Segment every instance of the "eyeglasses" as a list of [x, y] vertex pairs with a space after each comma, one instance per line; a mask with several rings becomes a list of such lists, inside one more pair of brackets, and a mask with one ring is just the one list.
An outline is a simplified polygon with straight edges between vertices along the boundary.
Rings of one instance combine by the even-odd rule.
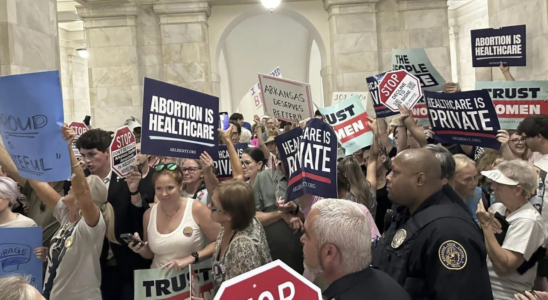
[[161, 171], [165, 169], [172, 171], [178, 170], [178, 165], [176, 164], [171, 163], [169, 164], [160, 164], [155, 167], [156, 172], [157, 171]]
[[250, 161], [241, 161], [241, 165], [244, 166], [248, 167], [252, 164], [256, 162]]
[[521, 143], [525, 143], [525, 139], [521, 138], [522, 139], [514, 139], [510, 140], [512, 143], [517, 144]]
[[198, 170], [201, 170], [201, 168], [195, 167], [191, 167], [189, 168], [182, 168], [181, 170], [183, 174], [186, 172], [190, 173], [188, 174], [192, 174], [194, 173]]
[[218, 209], [214, 206], [213, 202], [212, 201], [209, 205], [210, 210], [213, 212], [217, 212], [222, 213], [227, 212], [226, 210]]

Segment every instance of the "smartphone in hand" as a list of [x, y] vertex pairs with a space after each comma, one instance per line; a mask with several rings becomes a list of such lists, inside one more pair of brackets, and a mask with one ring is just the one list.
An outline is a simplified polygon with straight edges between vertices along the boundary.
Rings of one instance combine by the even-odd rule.
[[126, 242], [127, 244], [131, 244], [132, 243], [144, 245], [145, 243], [140, 239], [134, 236], [133, 234], [129, 233], [125, 233], [120, 235], [120, 238]]

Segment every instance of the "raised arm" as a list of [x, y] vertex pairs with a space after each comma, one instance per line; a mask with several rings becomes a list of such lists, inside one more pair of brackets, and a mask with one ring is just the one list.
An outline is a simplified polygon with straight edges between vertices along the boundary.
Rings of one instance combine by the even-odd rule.
[[202, 166], [202, 170], [207, 191], [208, 191], [208, 195], [213, 195], [213, 193], [219, 182], [212, 170], [213, 162], [213, 160], [207, 152], [203, 152], [200, 156], [200, 161]]
[[401, 114], [397, 117], [398, 119], [398, 125], [395, 130], [395, 131], [397, 135], [396, 143], [397, 151], [398, 153], [407, 149], [408, 147], [407, 133], [407, 129], [404, 122], [406, 118], [410, 117], [409, 116], [402, 113], [399, 113]]
[[16, 166], [11, 157], [7, 151], [4, 147], [0, 145], [0, 166], [2, 167], [3, 171], [7, 173], [16, 181], [22, 186], [24, 187], [26, 185], [27, 179], [21, 176], [18, 172]]
[[497, 136], [497, 141], [501, 142], [501, 146], [500, 150], [502, 154], [503, 159], [506, 160], [511, 160], [515, 159], [515, 157], [508, 145], [509, 141], [509, 135], [507, 131], [505, 130], [499, 130]]
[[500, 69], [504, 76], [507, 82], [508, 81], [515, 81], [515, 80], [510, 72], [509, 68], [508, 66], [504, 66], [502, 62], [500, 62]]
[[92, 199], [90, 188], [83, 171], [78, 161], [75, 156], [71, 146], [76, 133], [66, 125], [65, 123], [62, 128], [63, 132], [63, 137], [68, 143], [71, 166], [73, 177], [71, 180], [72, 186], [72, 190], [75, 196], [78, 206], [87, 225], [91, 227], [95, 227], [99, 221], [100, 213], [99, 208], [94, 203]]
[[374, 134], [373, 139], [373, 143], [370, 149], [369, 157], [367, 166], [367, 170], [372, 170], [367, 172], [366, 180], [370, 183], [372, 187], [377, 187], [377, 179], [376, 174], [377, 164], [379, 152], [379, 142], [378, 144], [379, 136], [379, 132], [377, 122], [378, 120], [370, 119], [368, 123], [370, 128], [372, 129]]
[[266, 158], [270, 157], [270, 152], [268, 149], [268, 148], [265, 143], [263, 134], [262, 129], [262, 128], [260, 125], [260, 120], [256, 119], [253, 121], [255, 121], [257, 125], [256, 127], [258, 143], [259, 143], [259, 147], [264, 154], [264, 155]]
[[390, 141], [388, 134], [388, 125], [384, 117], [379, 119], [377, 119], [378, 132], [379, 136], [380, 142], [385, 149], [386, 149], [386, 153], [390, 153], [392, 151], [393, 147], [392, 143]]
[[234, 125], [230, 125], [230, 127], [225, 131], [218, 129], [219, 133], [221, 134], [221, 138], [224, 143], [227, 147], [228, 152], [232, 170], [233, 178], [236, 179], [244, 180], [243, 170], [239, 156], [234, 146], [231, 141], [230, 135], [234, 129]]
[[408, 116], [404, 121], [404, 123], [406, 127], [409, 131], [412, 136], [417, 142], [418, 143], [420, 148], [421, 148], [427, 145], [427, 137], [422, 128], [417, 125], [416, 122], [412, 116], [411, 110], [407, 107], [400, 105], [400, 112], [404, 111], [404, 114]]

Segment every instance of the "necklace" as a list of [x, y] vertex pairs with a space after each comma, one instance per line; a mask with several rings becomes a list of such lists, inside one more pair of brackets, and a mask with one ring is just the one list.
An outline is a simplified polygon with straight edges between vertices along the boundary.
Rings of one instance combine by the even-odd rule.
[[379, 181], [377, 181], [377, 189], [379, 189], [379, 188], [384, 186], [386, 179], [387, 178], [383, 177], [384, 178]]
[[180, 209], [182, 205], [182, 203], [181, 205], [182, 200], [180, 200], [180, 204], [176, 211], [170, 214], [166, 213], [164, 209], [161, 207], [162, 212], [168, 217], [168, 220], [172, 220], [170, 219], [177, 214]]

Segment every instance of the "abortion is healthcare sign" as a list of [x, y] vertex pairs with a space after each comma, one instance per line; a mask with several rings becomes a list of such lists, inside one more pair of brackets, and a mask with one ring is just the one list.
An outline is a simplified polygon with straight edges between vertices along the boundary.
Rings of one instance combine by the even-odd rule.
[[327, 198], [337, 197], [337, 179], [336, 175], [337, 153], [337, 141], [336, 136], [331, 126], [316, 118], [312, 118], [306, 125], [305, 129], [298, 127], [274, 138], [284, 167], [289, 178], [286, 196], [286, 202], [294, 200], [306, 194]]
[[476, 82], [476, 89], [482, 89], [488, 91], [494, 104], [500, 123], [502, 129], [516, 129], [521, 121], [527, 116], [541, 114], [548, 114], [548, 102], [544, 100], [548, 99], [548, 81], [491, 81], [489, 82]]
[[373, 133], [368, 124], [368, 116], [357, 95], [350, 98], [336, 105], [325, 108], [319, 108], [320, 112], [324, 115], [326, 120], [334, 129], [339, 141], [346, 150], [346, 155], [350, 155], [360, 149], [364, 147], [372, 145], [373, 141]]
[[436, 136], [441, 143], [469, 145], [496, 149], [500, 149], [500, 144], [496, 138], [500, 125], [495, 109], [488, 92], [483, 90], [454, 93], [425, 92], [427, 106], [431, 124]]
[[163, 156], [198, 159], [202, 153], [206, 152], [214, 159], [218, 157], [217, 148], [219, 136], [217, 130], [219, 122], [219, 98], [174, 85], [151, 79], [145, 77], [144, 84], [143, 119], [141, 141], [142, 153]]
[[497, 67], [501, 62], [506, 66], [526, 66], [526, 25], [519, 25], [497, 28], [492, 28], [471, 30], [472, 54], [473, 67]]

